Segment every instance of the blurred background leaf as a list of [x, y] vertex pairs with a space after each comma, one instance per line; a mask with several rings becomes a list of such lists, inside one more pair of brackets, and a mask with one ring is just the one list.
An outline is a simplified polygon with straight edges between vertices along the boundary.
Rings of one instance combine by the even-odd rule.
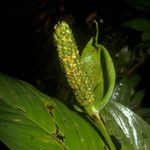
[[150, 11], [150, 1], [148, 0], [141, 0], [143, 1], [139, 0], [126, 0], [130, 5], [138, 9], [145, 11]]
[[124, 23], [123, 22], [123, 26], [125, 26], [138, 31], [142, 32], [146, 32], [150, 33], [150, 20], [142, 18], [136, 18], [129, 20]]

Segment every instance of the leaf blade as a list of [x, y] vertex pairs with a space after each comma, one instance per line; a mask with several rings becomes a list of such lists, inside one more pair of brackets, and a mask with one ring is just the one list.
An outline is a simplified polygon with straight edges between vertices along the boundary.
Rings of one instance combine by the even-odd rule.
[[[4, 142], [7, 146], [14, 150], [21, 149], [21, 150], [40, 149], [46, 150], [47, 149], [73, 149], [71, 150], [78, 149], [89, 149], [89, 150], [94, 148], [98, 150], [99, 148], [103, 149], [105, 145], [98, 133], [88, 124], [86, 120], [85, 120], [76, 113], [70, 110], [65, 106], [61, 103], [53, 98], [51, 98], [42, 93], [37, 90], [32, 86], [22, 81], [16, 80], [12, 78], [2, 74], [0, 74], [0, 140]], [[93, 139], [93, 140], [90, 144], [90, 140]], [[84, 131], [85, 129], [87, 132], [86, 134]]]
[[145, 122], [137, 115], [131, 111], [126, 107], [115, 101], [112, 101], [105, 106], [103, 110], [100, 111], [101, 116], [102, 115], [106, 126], [111, 135], [115, 136], [119, 141], [121, 145], [124, 149], [131, 149], [142, 150], [140, 149], [146, 150], [150, 148], [150, 142], [149, 144], [150, 136], [150, 126]]

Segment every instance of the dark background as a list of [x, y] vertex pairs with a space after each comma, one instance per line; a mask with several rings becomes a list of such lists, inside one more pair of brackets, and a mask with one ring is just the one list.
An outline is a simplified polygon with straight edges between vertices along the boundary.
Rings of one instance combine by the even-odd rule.
[[[20, 0], [10, 1], [6, 0], [1, 2], [2, 10], [2, 18], [1, 25], [2, 23], [1, 34], [1, 42], [0, 65], [1, 71], [7, 74], [29, 82], [34, 83], [38, 75], [37, 65], [39, 57], [39, 52], [42, 48], [42, 44], [44, 45], [50, 37], [50, 41], [49, 46], [52, 42], [52, 37], [53, 27], [55, 23], [59, 20], [63, 18], [67, 19], [71, 16], [78, 27], [80, 27], [83, 32], [87, 34], [87, 28], [85, 22], [89, 15], [96, 11], [96, 16], [93, 16], [94, 19], [101, 19], [105, 22], [101, 25], [102, 31], [102, 35], [104, 30], [110, 27], [115, 31], [119, 26], [122, 23], [131, 18], [142, 15], [149, 16], [146, 12], [139, 12], [138, 10], [127, 4], [125, 0], [113, 0], [115, 1], [107, 0], [103, 1], [95, 0], [75, 0], [71, 1], [67, 0], [33, 0], [32, 2], [28, 0]], [[139, 37], [134, 37], [131, 41], [127, 41], [132, 45], [134, 44]], [[127, 31], [130, 36], [134, 36], [131, 32]], [[141, 73], [145, 71], [143, 70]]]

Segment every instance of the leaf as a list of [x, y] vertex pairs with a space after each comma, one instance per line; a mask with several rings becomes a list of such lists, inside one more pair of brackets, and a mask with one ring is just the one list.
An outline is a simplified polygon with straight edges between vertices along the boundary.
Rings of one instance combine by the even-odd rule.
[[141, 90], [137, 92], [134, 94], [134, 95], [130, 104], [130, 108], [133, 108], [134, 109], [139, 106], [143, 99], [145, 94], [145, 90]]
[[144, 32], [142, 35], [142, 41], [146, 41], [150, 40], [150, 32]]
[[94, 43], [94, 38], [91, 38], [89, 42], [87, 44], [82, 52], [81, 59], [85, 67], [90, 80], [91, 81], [93, 86], [95, 90], [96, 99], [100, 99], [103, 95], [104, 91], [104, 87], [103, 74], [101, 63], [100, 55], [101, 53], [100, 49], [97, 49], [94, 45], [93, 47]]
[[110, 134], [118, 140], [121, 145], [121, 148], [125, 150], [146, 150], [150, 149], [150, 126], [145, 122], [137, 115], [131, 111], [126, 107], [119, 103], [114, 101], [107, 103], [104, 108], [100, 111], [100, 115], [101, 115], [108, 130]]
[[150, 30], [150, 20], [142, 18], [135, 18], [130, 20], [129, 20], [124, 23], [123, 22], [123, 26], [128, 27], [135, 30], [142, 32], [148, 32], [149, 34]]
[[104, 149], [105, 145], [102, 140], [98, 133], [93, 129], [91, 125], [89, 125], [87, 121], [80, 117], [77, 113], [72, 111], [55, 99], [47, 96], [39, 91], [29, 84], [19, 80], [16, 80], [12, 78], [2, 74], [0, 74], [0, 140], [8, 146], [12, 150], [38, 150], [36, 149], [47, 150], [54, 149], [58, 150], [62, 149], [66, 150], [87, 149], [91, 150], [92, 149]]
[[113, 92], [111, 100], [114, 101], [116, 101], [124, 105], [129, 107], [131, 103], [132, 99], [132, 97], [135, 93], [134, 89], [139, 82], [140, 81], [140, 77], [137, 75], [135, 75], [131, 77], [124, 77], [117, 83], [115, 88]]
[[144, 41], [138, 44], [140, 45], [136, 46], [140, 49], [142, 49], [146, 50], [146, 52], [149, 56], [150, 54], [150, 40], [146, 41]]
[[148, 0], [126, 0], [129, 4], [138, 9], [146, 11], [150, 11], [150, 1]]
[[150, 55], [150, 46], [147, 50], [147, 54]]
[[142, 108], [138, 110], [137, 109], [136, 113], [143, 118], [146, 122], [150, 124], [150, 108]]
[[130, 65], [131, 61], [131, 52], [128, 46], [126, 46], [122, 48], [116, 55], [117, 58], [113, 61], [115, 61], [115, 69], [116, 67], [118, 71], [119, 69], [119, 73], [120, 71], [123, 67], [128, 67]]
[[106, 48], [98, 43], [98, 33], [99, 35], [98, 25], [96, 21], [95, 20], [96, 28], [96, 34], [95, 38], [92, 37], [82, 52], [81, 59], [86, 68], [87, 74], [89, 77], [92, 83], [95, 90], [94, 89], [95, 99], [94, 104], [93, 104], [96, 109], [101, 109], [109, 100], [112, 94], [114, 88], [115, 82], [115, 76], [116, 78], [113, 62]]
[[143, 49], [147, 49], [150, 48], [150, 41], [144, 41], [140, 43], [139, 43], [138, 47]]

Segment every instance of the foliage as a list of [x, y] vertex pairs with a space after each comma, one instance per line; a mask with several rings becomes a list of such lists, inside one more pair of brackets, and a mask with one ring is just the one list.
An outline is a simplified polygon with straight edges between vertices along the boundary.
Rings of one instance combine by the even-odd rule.
[[[130, 78], [123, 78], [120, 83], [117, 84], [115, 90], [113, 90], [115, 82], [115, 74], [113, 64], [110, 56], [105, 47], [99, 44], [98, 43], [98, 30], [95, 38], [93, 36], [84, 49], [81, 56], [77, 56], [81, 61], [79, 65], [85, 65], [85, 70], [79, 70], [83, 67], [78, 67], [79, 71], [85, 71], [89, 78], [91, 83], [95, 89], [92, 94], [94, 94], [95, 98], [93, 102], [85, 106], [76, 99], [74, 100], [78, 101], [76, 109], [72, 107], [69, 109], [59, 101], [40, 92], [28, 83], [18, 80], [12, 78], [0, 73], [0, 140], [6, 144], [12, 150], [19, 149], [23, 150], [32, 149], [89, 149], [109, 149], [113, 150], [117, 149], [146, 150], [150, 149], [149, 139], [150, 140], [150, 126], [138, 116], [122, 104], [132, 108], [131, 105], [139, 104], [143, 96], [143, 90], [136, 93], [133, 91], [139, 80], [138, 76]], [[84, 90], [79, 91], [84, 95]], [[71, 103], [72, 99], [70, 99]]]
[[[146, 60], [149, 61], [150, 37], [150, 27], [149, 29], [150, 24], [150, 20], [148, 16], [144, 15], [138, 15], [140, 16], [133, 17], [123, 22], [121, 27], [129, 29], [129, 31], [134, 31], [136, 37], [136, 33], [138, 33], [139, 39], [137, 43], [136, 43], [131, 47], [129, 44], [122, 48], [120, 52], [117, 52], [117, 59], [114, 59], [114, 61], [118, 73], [122, 73], [116, 84], [115, 90], [114, 90], [116, 94], [112, 94], [112, 98], [131, 109], [132, 110], [137, 113], [144, 119], [149, 123], [149, 117], [148, 113], [150, 109], [147, 107], [148, 108], [143, 108], [142, 103], [145, 93], [145, 89], [143, 89], [137, 90], [137, 85], [141, 82], [141, 78], [139, 74], [136, 73], [138, 73], [138, 69], [144, 64]], [[150, 4], [148, 0], [143, 1], [135, 0], [129, 0], [131, 1], [126, 0], [129, 4], [137, 9], [139, 9], [139, 12], [145, 12], [149, 11]]]
[[138, 9], [146, 11], [150, 11], [150, 2], [147, 0], [141, 0], [143, 1], [139, 0], [126, 0], [129, 4]]
[[33, 150], [42, 149], [75, 149], [104, 149], [105, 145], [98, 133], [89, 125], [89, 123], [75, 112], [70, 110], [64, 105], [56, 99], [49, 97], [39, 91], [29, 84], [22, 81], [16, 80], [12, 78], [2, 74], [0, 74], [0, 140], [4, 142], [10, 149], [15, 150], [25, 150], [29, 149]]
[[150, 146], [149, 139], [150, 141], [150, 128], [148, 124], [143, 121], [140, 117], [131, 111], [126, 107], [115, 101], [111, 101], [113, 102], [108, 103], [100, 112], [103, 119], [108, 130], [112, 136], [118, 139], [120, 144], [121, 144], [121, 149], [125, 149], [124, 150], [128, 149], [135, 150], [139, 150], [143, 149], [148, 150]]

